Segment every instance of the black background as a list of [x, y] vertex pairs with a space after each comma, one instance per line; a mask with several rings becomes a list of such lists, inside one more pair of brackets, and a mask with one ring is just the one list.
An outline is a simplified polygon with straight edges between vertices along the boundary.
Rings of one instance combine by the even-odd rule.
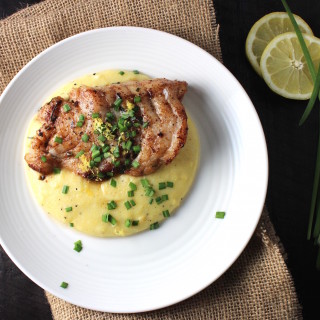
[[[246, 59], [244, 51], [245, 39], [252, 25], [265, 14], [275, 11], [284, 11], [280, 0], [214, 0], [217, 17], [217, 21], [220, 25], [220, 38], [224, 62], [225, 66], [230, 70], [243, 86], [252, 100], [258, 113], [265, 133], [269, 155], [269, 184], [266, 202], [273, 223], [287, 253], [287, 264], [294, 280], [300, 303], [302, 304], [304, 319], [317, 319], [317, 312], [320, 295], [320, 271], [316, 271], [315, 264], [317, 250], [310, 241], [306, 241], [306, 236], [315, 163], [318, 132], [318, 110], [314, 110], [309, 120], [301, 127], [297, 126], [307, 102], [287, 100], [271, 92], [263, 81], [254, 71]], [[39, 319], [43, 320], [52, 319], [48, 304], [41, 289], [22, 274], [1, 249], [0, 252], [0, 320], [15, 319]], [[315, 35], [320, 37], [320, 0], [287, 0], [293, 12], [301, 16], [311, 27]], [[0, 0], [0, 17], [8, 16], [23, 6], [20, 1], [12, 0]], [[26, 1], [30, 4], [40, 1]]]

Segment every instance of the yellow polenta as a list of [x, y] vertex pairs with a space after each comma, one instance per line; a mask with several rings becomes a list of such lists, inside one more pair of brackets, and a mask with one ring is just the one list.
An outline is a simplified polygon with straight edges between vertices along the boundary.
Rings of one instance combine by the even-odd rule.
[[[154, 173], [144, 177], [133, 177], [125, 174], [115, 177], [116, 187], [110, 185], [110, 180], [101, 183], [89, 181], [63, 168], [60, 174], [54, 174], [47, 176], [44, 181], [39, 179], [39, 173], [31, 169], [26, 164], [26, 171], [29, 185], [36, 199], [46, 212], [55, 219], [82, 232], [99, 237], [127, 236], [150, 228], [150, 224], [171, 218], [165, 218], [162, 212], [168, 210], [171, 215], [178, 208], [191, 186], [197, 169], [199, 153], [199, 142], [196, 129], [189, 117], [188, 123], [189, 129], [187, 142], [173, 162], [167, 166], [163, 166]], [[120, 81], [139, 80], [148, 79], [145, 75], [127, 71], [121, 76], [117, 70], [109, 70], [84, 76], [64, 86], [52, 94], [48, 100], [59, 95], [68, 99], [68, 92], [73, 88], [81, 85], [98, 86]], [[32, 140], [26, 138], [34, 135], [40, 124], [35, 119], [30, 123], [25, 141], [25, 154], [29, 147]], [[155, 195], [151, 198], [145, 195], [145, 191], [141, 183], [141, 178], [146, 178], [155, 191]], [[116, 221], [115, 225], [103, 221], [102, 216], [109, 213]], [[128, 197], [129, 185], [132, 181], [137, 187], [133, 197]], [[159, 190], [159, 182], [173, 182], [173, 187]], [[138, 225], [127, 227], [125, 223], [127, 219], [134, 221], [139, 221]], [[107, 204], [113, 200], [117, 206], [114, 210], [108, 210]], [[135, 205], [128, 210], [124, 203], [133, 199]], [[168, 199], [158, 204], [155, 198], [167, 195]], [[63, 194], [62, 190], [64, 185], [69, 186], [68, 194]], [[73, 208], [67, 212], [65, 208]], [[149, 200], [153, 199], [151, 205]]]

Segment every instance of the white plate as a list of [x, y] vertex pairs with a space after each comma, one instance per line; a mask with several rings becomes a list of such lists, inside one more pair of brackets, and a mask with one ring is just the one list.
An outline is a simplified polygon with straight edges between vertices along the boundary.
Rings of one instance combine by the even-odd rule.
[[[0, 234], [1, 244], [15, 264], [30, 278], [41, 287], [64, 300], [83, 307], [108, 312], [138, 312], [162, 308], [192, 296], [210, 284], [223, 274], [242, 252], [251, 237], [259, 219], [265, 199], [268, 173], [267, 152], [263, 131], [253, 105], [242, 87], [226, 68], [213, 57], [198, 47], [182, 39], [163, 32], [148, 29], [128, 27], [115, 27], [86, 32], [67, 39], [44, 51], [23, 68], [5, 90], [0, 101]], [[36, 203], [28, 189], [23, 164], [23, 139], [28, 123], [49, 94], [63, 84], [82, 75], [100, 70], [117, 69], [138, 69], [152, 77], [185, 80], [189, 83], [189, 90], [184, 99], [185, 107], [197, 125], [201, 142], [201, 159], [198, 174], [190, 193], [174, 216], [157, 230], [144, 232], [129, 238], [103, 239], [86, 236], [52, 221]], [[79, 254], [73, 250], [73, 242], [82, 239], [84, 250]], [[214, 219], [216, 210], [226, 211], [225, 220]], [[59, 288], [61, 281], [69, 282], [68, 289]]]

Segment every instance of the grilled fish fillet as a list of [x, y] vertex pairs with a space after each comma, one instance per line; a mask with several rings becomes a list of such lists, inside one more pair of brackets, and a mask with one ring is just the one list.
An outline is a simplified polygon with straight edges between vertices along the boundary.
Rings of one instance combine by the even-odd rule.
[[43, 175], [51, 174], [56, 168], [66, 168], [90, 180], [101, 181], [122, 173], [137, 176], [147, 175], [153, 172], [163, 164], [168, 164], [176, 157], [179, 151], [185, 145], [188, 130], [186, 113], [181, 101], [187, 90], [187, 83], [180, 81], [172, 81], [165, 79], [153, 79], [155, 80], [135, 81], [98, 87], [93, 87], [82, 86], [71, 91], [68, 100], [58, 97], [54, 98], [40, 109], [37, 116], [42, 125], [33, 138], [29, 152], [25, 155], [25, 159], [29, 166]]

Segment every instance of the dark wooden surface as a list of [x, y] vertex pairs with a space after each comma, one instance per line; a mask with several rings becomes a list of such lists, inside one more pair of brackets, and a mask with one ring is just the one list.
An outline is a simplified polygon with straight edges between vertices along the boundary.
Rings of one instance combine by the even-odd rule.
[[[315, 315], [317, 311], [320, 297], [320, 273], [315, 268], [316, 248], [306, 238], [310, 200], [312, 188], [318, 130], [318, 119], [317, 112], [313, 112], [311, 117], [303, 127], [297, 126], [306, 103], [302, 101], [294, 101], [285, 99], [271, 92], [260, 77], [253, 70], [246, 59], [244, 51], [244, 43], [251, 26], [261, 17], [270, 12], [283, 10], [280, 0], [214, 0], [218, 22], [220, 26], [220, 36], [224, 63], [241, 83], [253, 101], [261, 121], [265, 133], [269, 155], [270, 168], [268, 192], [266, 201], [272, 221], [287, 253], [287, 263], [295, 283], [299, 299], [303, 307], [304, 319], [319, 319]], [[1, 249], [0, 252], [0, 320], [18, 319], [31, 320], [39, 319], [44, 320], [51, 319], [50, 311], [41, 289], [22, 274]], [[306, 20], [316, 35], [320, 37], [320, 0], [288, 0], [292, 10]], [[0, 0], [0, 17], [4, 17], [15, 12], [17, 8], [21, 8], [21, 2], [14, 0]], [[39, 1], [26, 1], [31, 4]]]

